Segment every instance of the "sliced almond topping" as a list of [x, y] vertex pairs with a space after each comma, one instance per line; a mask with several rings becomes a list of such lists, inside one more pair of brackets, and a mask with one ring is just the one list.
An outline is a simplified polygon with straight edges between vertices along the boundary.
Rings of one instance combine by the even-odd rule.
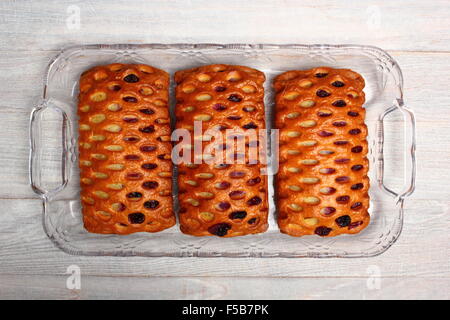
[[298, 137], [302, 134], [300, 132], [296, 131], [288, 131], [286, 134], [287, 136], [292, 138], [297, 137]]
[[299, 103], [300, 107], [307, 108], [311, 107], [315, 105], [315, 102], [312, 100], [303, 100], [303, 101]]
[[89, 125], [85, 124], [80, 124], [79, 129], [81, 131], [87, 131], [91, 129], [91, 127]]
[[93, 159], [100, 160], [106, 160], [107, 158], [107, 156], [103, 154], [100, 154], [95, 153], [91, 154], [91, 156]]
[[191, 198], [189, 198], [184, 201], [190, 204], [193, 206], [199, 206], [199, 204], [200, 204], [198, 200]]
[[309, 88], [314, 84], [310, 81], [308, 80], [304, 80], [300, 82], [299, 85], [300, 87], [305, 88]]
[[207, 82], [211, 80], [211, 76], [210, 76], [207, 74], [199, 74], [197, 77], [197, 79], [201, 82]]
[[306, 165], [314, 165], [318, 163], [318, 160], [312, 159], [303, 159], [305, 160], [301, 160], [301, 164]]
[[323, 187], [319, 189], [319, 192], [326, 195], [333, 194], [336, 190], [335, 188], [329, 187]]
[[122, 203], [113, 203], [111, 206], [111, 208], [115, 211], [123, 211], [125, 207], [124, 206]]
[[95, 141], [103, 141], [107, 138], [105, 136], [101, 135], [94, 135], [90, 137], [90, 140]]
[[107, 96], [105, 92], [97, 92], [93, 94], [90, 97], [91, 100], [97, 102], [103, 101], [106, 100]]
[[100, 172], [93, 172], [93, 174], [92, 174], [94, 178], [103, 179], [109, 178], [108, 177], [108, 175], [104, 173]]
[[92, 180], [88, 178], [82, 178], [81, 181], [82, 183], [88, 185], [92, 184]]
[[124, 65], [119, 63], [115, 63], [115, 64], [110, 65], [109, 68], [111, 71], [116, 72], [121, 70], [124, 66]]
[[303, 202], [308, 204], [315, 205], [319, 203], [320, 203], [320, 199], [317, 199], [319, 198], [312, 196], [308, 196], [310, 197], [305, 197], [303, 198]]
[[186, 180], [185, 183], [190, 185], [193, 186], [198, 186], [198, 183], [196, 181], [192, 180]]
[[156, 123], [161, 124], [166, 124], [170, 123], [170, 120], [167, 118], [159, 118], [155, 120]]
[[207, 101], [212, 99], [212, 96], [210, 94], [205, 93], [197, 95], [195, 99], [198, 101]]
[[198, 173], [194, 176], [197, 178], [202, 179], [209, 179], [213, 177], [215, 175], [211, 173]]
[[299, 123], [300, 126], [306, 128], [312, 127], [316, 125], [317, 124], [316, 121], [312, 120], [305, 120], [307, 121], [303, 121]]
[[321, 168], [319, 171], [320, 173], [325, 174], [330, 174], [335, 173], [336, 170], [333, 168]]
[[108, 110], [116, 112], [114, 111], [118, 111], [121, 110], [121, 106], [119, 104], [115, 103], [112, 103], [108, 105], [107, 108]]
[[96, 214], [106, 217], [111, 217], [111, 213], [109, 213], [105, 211], [96, 211]]
[[232, 82], [237, 81], [238, 81], [242, 78], [239, 72], [237, 71], [232, 71], [228, 73], [226, 77], [227, 80]]
[[301, 114], [298, 112], [293, 112], [286, 115], [286, 117], [290, 119], [298, 118], [297, 117]]
[[147, 86], [143, 86], [145, 87], [141, 87], [139, 91], [141, 95], [147, 96], [152, 95], [154, 93], [153, 89]]
[[300, 151], [298, 150], [287, 150], [287, 153], [290, 155], [299, 155], [300, 153]]
[[109, 213], [105, 211], [96, 211], [95, 214], [98, 218], [104, 221], [107, 221], [111, 219], [112, 215]]
[[86, 112], [90, 111], [90, 106], [88, 105], [84, 105], [80, 107], [80, 111], [82, 112]]
[[293, 203], [291, 204], [289, 204], [288, 207], [292, 210], [298, 212], [302, 211], [303, 209], [300, 205]]
[[349, 91], [347, 94], [347, 95], [352, 97], [353, 98], [358, 98], [359, 96], [357, 92], [355, 91]]
[[82, 201], [87, 203], [88, 204], [92, 205], [96, 202], [95, 201], [94, 199], [89, 197], [84, 196], [80, 198], [82, 199]]
[[302, 231], [303, 229], [303, 227], [297, 224], [289, 223], [287, 226], [287, 228], [292, 229], [296, 231]]
[[89, 143], [85, 142], [80, 142], [80, 147], [82, 147], [84, 149], [89, 149], [93, 146]]
[[169, 196], [173, 193], [169, 190], [163, 190], [159, 192], [159, 195], [162, 196]]
[[105, 146], [105, 149], [109, 151], [122, 151], [124, 148], [120, 145], [107, 145], [109, 146]]
[[293, 92], [289, 92], [283, 95], [284, 99], [289, 100], [293, 100], [300, 96], [300, 94], [298, 92], [292, 91]]
[[103, 191], [94, 191], [93, 194], [99, 198], [102, 199], [107, 199], [109, 198], [109, 194]]
[[318, 178], [312, 177], [306, 177], [301, 179], [301, 182], [307, 184], [315, 184], [319, 182], [320, 180]]
[[250, 85], [246, 85], [241, 88], [243, 92], [244, 91], [246, 93], [252, 93], [256, 92], [256, 88], [254, 86]]
[[201, 114], [194, 116], [194, 120], [199, 121], [207, 121], [211, 120], [212, 116], [207, 114]]
[[213, 220], [214, 218], [214, 214], [210, 212], [200, 212], [199, 215], [201, 219], [208, 222]]
[[303, 190], [300, 186], [295, 185], [291, 185], [287, 187], [292, 191], [299, 192]]
[[158, 175], [160, 177], [165, 178], [169, 178], [173, 175], [172, 174], [171, 172], [159, 172]]
[[100, 81], [106, 79], [108, 76], [106, 72], [101, 70], [99, 71], [98, 71], [94, 74], [94, 78], [96, 81]]
[[119, 171], [123, 169], [124, 167], [124, 165], [122, 164], [109, 164], [111, 165], [107, 165], [106, 168], [110, 170]]
[[181, 128], [185, 129], [189, 131], [194, 131], [194, 126], [192, 126], [189, 124], [183, 124]]
[[216, 72], [221, 72], [225, 70], [226, 70], [226, 66], [224, 65], [216, 65], [213, 67], [213, 71]]
[[317, 143], [317, 141], [313, 140], [307, 140], [299, 142], [299, 145], [304, 146], [315, 146]]
[[115, 183], [113, 184], [109, 184], [108, 183], [107, 188], [114, 190], [120, 190], [124, 188], [124, 185], [120, 183]]
[[103, 114], [97, 114], [95, 115], [94, 115], [90, 117], [90, 121], [93, 123], [100, 123], [106, 119], [106, 116]]
[[81, 160], [80, 163], [82, 166], [88, 166], [88, 167], [92, 166], [92, 162], [87, 160]]
[[166, 142], [171, 141], [171, 137], [167, 135], [162, 135], [164, 136], [159, 136], [158, 139], [162, 142]]
[[195, 107], [193, 106], [189, 106], [184, 108], [181, 110], [184, 112], [191, 112], [195, 110]]
[[167, 105], [166, 101], [159, 99], [156, 100], [155, 101], [154, 99], [153, 104], [159, 107], [162, 107]]
[[208, 199], [212, 199], [214, 196], [214, 194], [209, 192], [199, 192], [195, 194], [197, 195], [197, 196], [201, 198]]
[[93, 86], [90, 84], [85, 84], [81, 85], [80, 83], [80, 91], [81, 93], [85, 93]]
[[155, 70], [151, 67], [147, 65], [139, 65], [138, 69], [143, 73], [147, 74], [151, 74], [155, 72]]
[[183, 85], [182, 91], [187, 94], [191, 93], [195, 91], [195, 87], [192, 85], [185, 85], [184, 87]]
[[120, 132], [122, 128], [118, 125], [116, 124], [113, 124], [109, 125], [105, 127], [104, 126], [104, 130], [108, 131], [109, 132], [115, 133]]
[[318, 223], [318, 219], [313, 217], [311, 218], [305, 218], [304, 220], [305, 224], [310, 225], [308, 226], [313, 226], [317, 224]]

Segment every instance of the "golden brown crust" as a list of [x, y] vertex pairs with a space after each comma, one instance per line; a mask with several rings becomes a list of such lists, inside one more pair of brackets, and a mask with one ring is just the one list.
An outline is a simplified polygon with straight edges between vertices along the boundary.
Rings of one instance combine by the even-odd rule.
[[369, 187], [367, 151], [367, 128], [364, 122], [365, 110], [362, 106], [364, 102], [364, 79], [358, 74], [350, 70], [321, 67], [304, 71], [290, 71], [277, 76], [273, 83], [276, 94], [276, 107], [275, 126], [280, 129], [280, 140], [279, 155], [280, 165], [276, 180], [278, 222], [281, 232], [294, 236], [316, 234], [322, 236], [334, 236], [345, 233], [357, 233], [368, 225], [370, 218], [368, 213], [369, 203], [368, 191]]
[[145, 65], [123, 64], [111, 64], [92, 68], [81, 75], [78, 112], [79, 118], [79, 147], [81, 192], [84, 226], [89, 232], [102, 233], [128, 234], [141, 231], [157, 232], [175, 225], [175, 218], [172, 208], [172, 185], [171, 180], [172, 172], [170, 132], [170, 125], [168, 109], [168, 97], [169, 75], [164, 71]]
[[[230, 237], [264, 232], [268, 228], [267, 215], [268, 210], [267, 193], [267, 176], [260, 173], [264, 164], [247, 164], [250, 149], [258, 149], [255, 141], [247, 141], [245, 147], [245, 160], [240, 164], [232, 164], [227, 167], [216, 168], [213, 163], [205, 163], [190, 165], [185, 163], [179, 165], [179, 175], [178, 179], [180, 208], [180, 226], [183, 233], [198, 236], [216, 235]], [[264, 91], [263, 84], [266, 78], [262, 72], [244, 66], [220, 65], [210, 65], [187, 70], [180, 71], [175, 74], [177, 104], [176, 108], [177, 128], [184, 128], [192, 132], [194, 121], [202, 121], [202, 147], [221, 144], [214, 140], [216, 144], [211, 144], [205, 131], [212, 128], [231, 129], [247, 134], [251, 129], [264, 129]], [[232, 156], [237, 151], [226, 149]], [[260, 145], [264, 143], [260, 139]]]

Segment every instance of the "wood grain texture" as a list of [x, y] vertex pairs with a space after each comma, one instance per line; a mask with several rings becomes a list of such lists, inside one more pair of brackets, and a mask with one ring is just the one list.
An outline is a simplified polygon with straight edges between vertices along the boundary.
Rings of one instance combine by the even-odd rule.
[[[450, 75], [450, 26], [448, 1], [407, 1], [383, 2], [378, 0], [352, 1], [225, 1], [141, 1], [111, 0], [107, 8], [100, 1], [39, 1], [0, 1], [0, 90], [0, 117], [2, 124], [0, 135], [0, 205], [2, 220], [0, 227], [0, 298], [63, 298], [67, 299], [180, 298], [210, 299], [215, 298], [241, 299], [264, 298], [316, 299], [327, 298], [434, 298], [449, 299], [450, 285], [450, 201], [448, 195], [450, 176], [450, 115], [447, 111], [450, 101], [449, 91]], [[388, 51], [399, 63], [405, 76], [405, 100], [417, 116], [417, 152], [418, 170], [416, 191], [406, 203], [404, 231], [396, 244], [381, 256], [364, 259], [246, 259], [204, 258], [124, 258], [104, 257], [94, 258], [71, 256], [60, 251], [46, 238], [41, 225], [41, 202], [28, 186], [28, 137], [29, 113], [42, 94], [42, 78], [48, 62], [60, 49], [69, 45], [92, 43], [156, 42], [229, 43], [347, 43], [376, 45]], [[65, 289], [66, 269], [73, 264], [80, 266], [82, 273], [82, 288], [79, 292]], [[374, 267], [380, 271], [381, 285], [379, 290], [368, 290], [367, 279]], [[80, 29], [67, 28], [67, 20], [76, 8], [80, 9]], [[50, 151], [44, 156], [49, 166], [59, 160]], [[394, 132], [400, 133], [399, 118], [390, 119]], [[58, 138], [50, 134], [46, 142], [51, 145]], [[394, 153], [390, 160], [396, 163], [402, 159]], [[391, 175], [397, 175], [394, 164]], [[395, 144], [389, 147], [395, 151]]]
[[[448, 287], [450, 279], [426, 278], [381, 278], [366, 276], [355, 278], [260, 278], [198, 277], [153, 277], [149, 278], [141, 277], [124, 277], [119, 279], [115, 277], [103, 277], [83, 276], [81, 269], [81, 289], [67, 289], [66, 284], [68, 275], [60, 276], [37, 276], [0, 275], [0, 292], [3, 299], [19, 299], [25, 296], [33, 297], [37, 299], [109, 299], [113, 300], [128, 299], [150, 299], [161, 300], [177, 298], [193, 300], [216, 299], [272, 299], [279, 297], [287, 299], [389, 299], [395, 297], [401, 299], [424, 299], [428, 298], [441, 299], [448, 299], [450, 295], [448, 291], [432, 290], [437, 287], [444, 288]], [[242, 290], [242, 288], [257, 288], [257, 290]], [[411, 287], [416, 289], [413, 294]], [[342, 292], [348, 293], [343, 297]]]

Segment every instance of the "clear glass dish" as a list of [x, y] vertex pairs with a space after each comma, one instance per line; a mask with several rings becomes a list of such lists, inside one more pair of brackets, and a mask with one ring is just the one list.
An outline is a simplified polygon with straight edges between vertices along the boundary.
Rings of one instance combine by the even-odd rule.
[[[43, 200], [43, 226], [48, 237], [62, 250], [71, 254], [96, 256], [109, 255], [115, 256], [232, 257], [365, 257], [377, 255], [387, 250], [400, 235], [403, 222], [403, 208], [405, 200], [414, 190], [415, 176], [415, 122], [413, 112], [405, 106], [403, 98], [403, 78], [398, 64], [384, 51], [375, 47], [351, 45], [280, 45], [262, 44], [258, 45], [238, 44], [221, 45], [217, 44], [120, 44], [116, 45], [90, 45], [73, 47], [62, 50], [49, 64], [44, 80], [43, 100], [32, 110], [30, 128], [30, 183], [33, 189]], [[338, 68], [349, 68], [361, 74], [366, 81], [366, 101], [369, 150], [370, 203], [371, 224], [358, 235], [343, 235], [332, 238], [322, 238], [317, 236], [293, 237], [280, 233], [276, 225], [272, 180], [269, 175], [270, 227], [266, 233], [234, 238], [203, 237], [199, 238], [182, 234], [177, 226], [159, 233], [139, 233], [126, 236], [90, 234], [83, 229], [79, 196], [79, 173], [77, 161], [77, 125], [76, 107], [79, 75], [92, 66], [114, 62], [151, 64], [172, 73], [178, 70], [206, 64], [219, 63], [246, 65], [263, 71], [267, 75], [265, 100], [267, 123], [271, 124], [273, 103], [272, 79], [277, 74], [292, 69], [307, 69], [319, 66], [328, 66]], [[173, 87], [171, 106], [173, 115]]]

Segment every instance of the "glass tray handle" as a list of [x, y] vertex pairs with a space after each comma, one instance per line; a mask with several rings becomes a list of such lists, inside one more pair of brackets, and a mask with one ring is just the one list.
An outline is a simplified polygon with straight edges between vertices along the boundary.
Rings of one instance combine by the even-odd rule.
[[[69, 151], [69, 144], [68, 140], [70, 127], [70, 122], [66, 112], [57, 106], [43, 99], [33, 110], [30, 117], [30, 144], [29, 167], [29, 181], [33, 191], [43, 198], [47, 198], [60, 191], [67, 185], [69, 178], [69, 158], [71, 154]], [[43, 186], [42, 167], [42, 148], [43, 144], [42, 137], [42, 118], [43, 112], [48, 108], [50, 108], [61, 115], [62, 122], [61, 147], [62, 145], [61, 164], [61, 181], [59, 185], [51, 189], [47, 189]]]
[[[384, 112], [380, 117], [378, 123], [378, 158], [377, 160], [378, 164], [377, 173], [378, 181], [382, 189], [399, 200], [401, 200], [413, 193], [415, 188], [416, 166], [416, 159], [415, 155], [416, 147], [416, 129], [414, 112], [405, 106], [402, 99], [397, 99], [395, 104]], [[404, 134], [405, 140], [404, 148], [405, 156], [404, 160], [405, 166], [404, 178], [405, 184], [400, 192], [396, 192], [386, 186], [384, 182], [384, 120], [387, 115], [399, 109], [402, 113], [405, 124]]]

